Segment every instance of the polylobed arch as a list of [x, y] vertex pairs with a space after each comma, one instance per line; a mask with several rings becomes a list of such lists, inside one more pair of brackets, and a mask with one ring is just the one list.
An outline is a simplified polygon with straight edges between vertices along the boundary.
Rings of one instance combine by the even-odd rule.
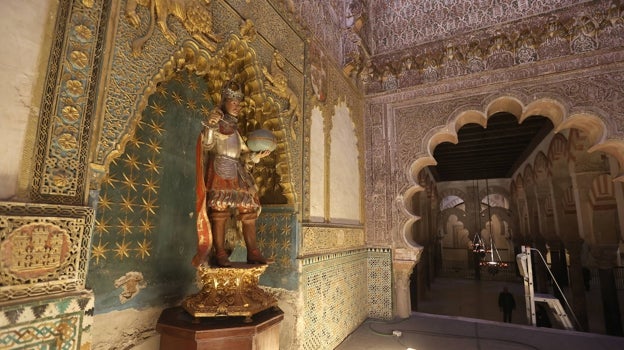
[[539, 151], [536, 156], [533, 163], [533, 167], [536, 181], [539, 182], [549, 177], [550, 171], [550, 163], [548, 159], [543, 151]]
[[[488, 119], [493, 115], [500, 112], [512, 113], [517, 118], [519, 123], [532, 116], [538, 115], [548, 118], [552, 123], [556, 134], [551, 143], [548, 153], [549, 164], [553, 163], [559, 157], [566, 154], [568, 150], [560, 150], [558, 146], [566, 146], [567, 140], [561, 133], [568, 129], [577, 129], [587, 133], [591, 146], [587, 152], [601, 151], [614, 157], [623, 171], [612, 180], [624, 182], [624, 140], [608, 139], [608, 131], [601, 117], [590, 113], [576, 113], [569, 115], [567, 109], [563, 103], [553, 98], [543, 97], [526, 104], [514, 96], [501, 96], [490, 101], [481, 112], [473, 108], [466, 110], [459, 110], [455, 116], [451, 116], [447, 125], [430, 131], [425, 136], [423, 142], [425, 152], [412, 162], [409, 167], [409, 173], [413, 175], [410, 179], [415, 179], [420, 171], [431, 165], [437, 165], [437, 162], [433, 156], [435, 148], [443, 142], [458, 143], [457, 131], [464, 125], [470, 123], [475, 123], [486, 127]], [[417, 184], [412, 184], [411, 188], [406, 189], [400, 196], [405, 204], [414, 193], [424, 189]], [[419, 217], [418, 213], [410, 212], [406, 210], [411, 219], [406, 221], [403, 228], [404, 233], [411, 232], [410, 227]], [[518, 195], [522, 192], [518, 186], [524, 187], [524, 180], [521, 174], [515, 179], [515, 187], [512, 191]]]

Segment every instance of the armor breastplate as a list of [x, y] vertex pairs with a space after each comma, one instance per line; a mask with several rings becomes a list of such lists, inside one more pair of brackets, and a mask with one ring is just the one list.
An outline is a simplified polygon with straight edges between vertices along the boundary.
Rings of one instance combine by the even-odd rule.
[[230, 158], [237, 159], [239, 158], [241, 153], [242, 147], [240, 138], [237, 132], [228, 135], [220, 134], [220, 133], [216, 135], [216, 143], [213, 152], [218, 155], [226, 156]]
[[215, 155], [214, 166], [215, 172], [221, 177], [225, 179], [236, 179], [238, 174], [239, 159], [242, 149], [241, 140], [237, 132], [235, 131], [228, 135], [219, 133], [216, 136], [216, 142], [213, 151]]

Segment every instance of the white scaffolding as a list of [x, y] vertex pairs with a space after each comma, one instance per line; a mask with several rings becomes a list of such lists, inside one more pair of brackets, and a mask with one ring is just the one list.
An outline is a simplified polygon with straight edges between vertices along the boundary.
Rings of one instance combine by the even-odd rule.
[[[574, 327], [565, 310], [558, 299], [552, 295], [548, 294], [536, 294], [534, 291], [533, 275], [531, 259], [531, 251], [535, 250], [541, 255], [537, 250], [526, 246], [522, 246], [521, 253], [516, 256], [517, 265], [523, 278], [524, 282], [525, 299], [527, 319], [531, 325], [536, 326], [536, 302], [541, 302], [546, 304], [557, 321], [567, 330], [574, 330]], [[542, 260], [551, 276], [556, 286], [559, 290], [564, 299], [563, 292], [559, 287], [551, 271], [542, 257]]]

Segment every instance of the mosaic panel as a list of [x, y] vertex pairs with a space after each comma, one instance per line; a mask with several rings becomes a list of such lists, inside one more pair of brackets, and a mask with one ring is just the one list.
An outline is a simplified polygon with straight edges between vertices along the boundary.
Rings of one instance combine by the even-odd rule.
[[37, 138], [38, 142], [32, 188], [32, 198], [37, 201], [70, 204], [79, 204], [83, 201], [86, 182], [86, 167], [88, 155], [88, 143], [91, 132], [91, 117], [97, 88], [96, 84], [102, 55], [101, 47], [107, 21], [109, 1], [60, 1], [55, 31], [57, 35], [51, 49]]
[[86, 207], [56, 206], [49, 205], [0, 202], [0, 302], [30, 297], [53, 294], [84, 289], [88, 262], [88, 251], [93, 220], [93, 209]]
[[368, 269], [367, 273], [368, 297], [369, 312], [368, 317], [382, 319], [390, 319], [393, 317], [392, 312], [393, 308], [392, 301], [392, 262], [391, 249], [387, 248], [368, 248]]
[[91, 335], [93, 320], [94, 302], [93, 293], [86, 291], [65, 296], [60, 298], [43, 300], [9, 306], [5, 306], [0, 309], [0, 349], [35, 349], [46, 350], [51, 349], [68, 350], [91, 349]]
[[354, 251], [330, 254], [302, 259], [302, 287], [305, 303], [303, 312], [304, 322], [304, 330], [302, 336], [302, 348], [308, 350], [334, 349], [342, 340], [362, 323], [368, 315], [367, 278], [367, 251], [363, 249]]
[[343, 251], [351, 249], [356, 249], [365, 246], [365, 237], [364, 230], [360, 228], [341, 228], [319, 227], [304, 227], [302, 234], [302, 244], [299, 252], [299, 256], [305, 256], [315, 254], [325, 254], [334, 251]]

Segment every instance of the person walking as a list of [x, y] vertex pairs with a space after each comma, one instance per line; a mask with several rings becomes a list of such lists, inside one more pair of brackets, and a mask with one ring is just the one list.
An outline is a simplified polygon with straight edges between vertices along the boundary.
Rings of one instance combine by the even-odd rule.
[[503, 322], [511, 323], [511, 319], [512, 313], [516, 306], [515, 300], [513, 295], [509, 292], [507, 287], [504, 287], [502, 291], [500, 292], [498, 300], [498, 304], [500, 309], [503, 313]]

